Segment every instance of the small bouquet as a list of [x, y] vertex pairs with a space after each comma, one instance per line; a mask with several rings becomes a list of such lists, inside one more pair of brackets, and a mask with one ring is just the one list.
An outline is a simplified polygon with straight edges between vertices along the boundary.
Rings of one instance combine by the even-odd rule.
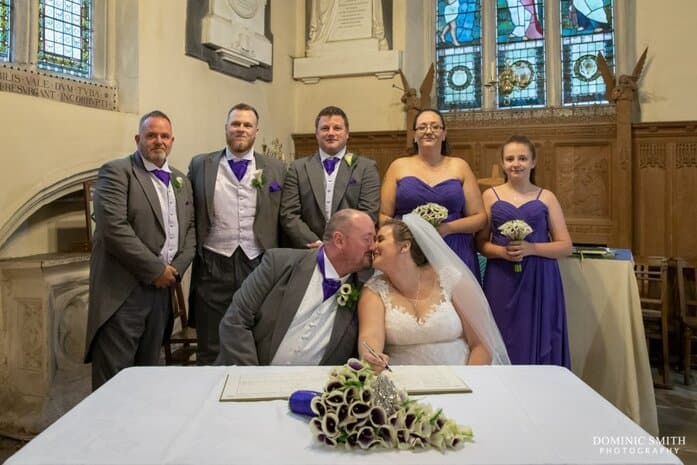
[[415, 208], [412, 212], [419, 215], [425, 220], [435, 227], [438, 227], [442, 221], [446, 219], [448, 215], [448, 211], [446, 207], [436, 203], [426, 203]]
[[[506, 237], [511, 241], [522, 241], [534, 230], [523, 220], [510, 220], [501, 225], [498, 229], [502, 235]], [[522, 264], [518, 262], [514, 264], [514, 272], [522, 272]]]
[[444, 416], [441, 409], [434, 411], [431, 406], [410, 399], [405, 391], [397, 388], [387, 374], [378, 374], [366, 363], [356, 359], [350, 359], [347, 364], [333, 370], [323, 392], [312, 399], [310, 407], [315, 416], [310, 423], [311, 431], [318, 441], [330, 446], [337, 447], [369, 449], [376, 448], [391, 448], [408, 449], [433, 447], [442, 451], [447, 448], [458, 448], [474, 439], [470, 428], [460, 426]]

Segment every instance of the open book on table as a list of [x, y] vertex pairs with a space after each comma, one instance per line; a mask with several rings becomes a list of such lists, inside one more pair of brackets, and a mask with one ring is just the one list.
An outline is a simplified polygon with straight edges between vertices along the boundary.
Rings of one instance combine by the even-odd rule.
[[[290, 367], [287, 369], [270, 371], [266, 370], [233, 370], [228, 373], [220, 397], [220, 401], [247, 401], [281, 399], [288, 399], [291, 393], [297, 390], [307, 390], [322, 391], [329, 377], [329, 373], [333, 367]], [[393, 373], [388, 373], [398, 387], [404, 388], [410, 394], [468, 393], [472, 390], [447, 366], [392, 366]]]

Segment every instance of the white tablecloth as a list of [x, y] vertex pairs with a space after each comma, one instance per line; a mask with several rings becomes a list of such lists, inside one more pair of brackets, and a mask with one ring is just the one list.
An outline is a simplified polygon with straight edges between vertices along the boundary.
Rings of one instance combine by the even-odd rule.
[[654, 439], [569, 371], [563, 368], [536, 366], [499, 367], [462, 367], [453, 367], [474, 392], [470, 394], [433, 395], [422, 398], [459, 423], [473, 427], [475, 442], [460, 450], [441, 453], [433, 450], [417, 453], [409, 451], [350, 452], [328, 448], [313, 441], [306, 419], [289, 413], [286, 401], [240, 402], [218, 402], [226, 370], [257, 370], [269, 372], [294, 369], [278, 367], [163, 367], [131, 368], [124, 370], [11, 457], [6, 464], [223, 464], [267, 463], [272, 464], [464, 464], [573, 464], [680, 463], [679, 459], [662, 446], [654, 444]]
[[589, 385], [619, 409], [652, 434], [658, 434], [657, 412], [638, 292], [632, 262], [624, 260], [566, 258], [559, 260], [565, 295], [572, 370]]

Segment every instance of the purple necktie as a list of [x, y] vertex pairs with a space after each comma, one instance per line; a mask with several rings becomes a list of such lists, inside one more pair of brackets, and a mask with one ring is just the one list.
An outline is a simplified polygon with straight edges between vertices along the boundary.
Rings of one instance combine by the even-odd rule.
[[165, 186], [169, 186], [170, 178], [170, 173], [164, 170], [159, 169], [155, 169], [151, 171]]
[[335, 169], [337, 164], [340, 160], [338, 157], [329, 157], [329, 158], [324, 159], [323, 164], [328, 175], [331, 175]]
[[326, 278], [325, 271], [325, 262], [324, 249], [321, 247], [317, 255], [317, 263], [323, 279], [322, 283], [323, 293], [323, 301], [325, 301], [330, 297], [334, 295], [341, 286], [341, 281], [336, 279]]
[[250, 160], [246, 159], [236, 160], [229, 159], [228, 162], [236, 178], [241, 181], [245, 174], [247, 170]]

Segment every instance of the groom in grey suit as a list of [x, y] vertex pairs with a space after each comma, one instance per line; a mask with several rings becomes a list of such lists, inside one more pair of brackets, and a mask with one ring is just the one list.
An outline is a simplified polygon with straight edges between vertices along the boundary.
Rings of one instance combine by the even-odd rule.
[[170, 120], [163, 112], [153, 111], [141, 117], [136, 137], [137, 151], [130, 156], [106, 163], [100, 169], [94, 195], [94, 210], [96, 225], [90, 267], [90, 285], [85, 362], [92, 362], [92, 382], [94, 390], [124, 368], [135, 365], [157, 365], [164, 336], [172, 316], [170, 296], [171, 289], [190, 264], [195, 252], [194, 214], [191, 187], [185, 175], [167, 164], [174, 139]]
[[348, 292], [347, 284], [359, 288], [354, 272], [370, 267], [374, 248], [375, 227], [372, 218], [366, 214], [352, 209], [344, 209], [332, 216], [325, 229], [323, 247], [309, 249], [272, 249], [265, 254], [262, 262], [244, 282], [236, 294], [220, 325], [220, 354], [216, 363], [220, 365], [339, 365], [357, 353], [357, 320], [354, 299], [341, 300], [342, 294]]
[[236, 291], [244, 280], [261, 261], [263, 253], [268, 249], [278, 247], [278, 217], [281, 195], [281, 184], [285, 175], [285, 166], [282, 161], [254, 152], [254, 145], [258, 129], [258, 114], [256, 109], [241, 102], [230, 109], [226, 118], [225, 129], [227, 145], [223, 150], [199, 155], [193, 158], [189, 167], [189, 176], [193, 186], [196, 216], [197, 254], [194, 262], [190, 295], [190, 306], [197, 330], [197, 364], [208, 365], [215, 361], [219, 351], [218, 326]]
[[316, 135], [320, 150], [314, 155], [296, 160], [291, 164], [286, 177], [281, 201], [280, 220], [290, 246], [297, 248], [314, 248], [320, 245], [327, 221], [338, 211], [345, 208], [351, 208], [366, 212], [377, 224], [380, 201], [380, 183], [375, 161], [347, 151], [346, 146], [349, 136], [349, 124], [347, 116], [341, 108], [330, 106], [320, 111], [315, 121]]

